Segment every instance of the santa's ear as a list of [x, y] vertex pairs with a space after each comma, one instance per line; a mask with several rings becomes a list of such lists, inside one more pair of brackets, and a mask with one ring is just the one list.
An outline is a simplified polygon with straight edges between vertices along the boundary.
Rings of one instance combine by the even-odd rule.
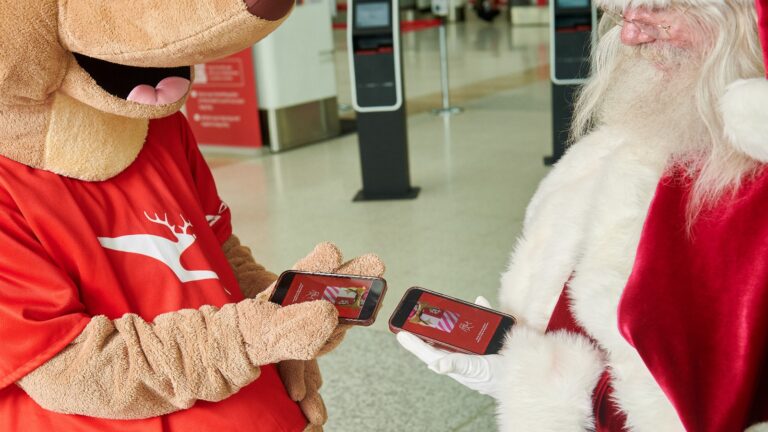
[[761, 78], [756, 79], [740, 80], [735, 82], [730, 85], [721, 101], [720, 107], [722, 112], [726, 136], [737, 149], [751, 157], [762, 162], [768, 162], [768, 80]]

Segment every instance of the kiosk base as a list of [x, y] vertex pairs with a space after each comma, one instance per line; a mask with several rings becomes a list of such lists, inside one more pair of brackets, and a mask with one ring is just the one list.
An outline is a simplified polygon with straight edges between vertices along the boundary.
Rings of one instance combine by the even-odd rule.
[[416, 199], [419, 194], [421, 189], [418, 187], [413, 187], [404, 193], [400, 194], [391, 194], [384, 195], [367, 193], [363, 190], [361, 190], [357, 193], [353, 199], [353, 202], [378, 201], [395, 200], [403, 200]]
[[464, 109], [460, 107], [449, 107], [445, 108], [435, 109], [431, 110], [431, 114], [438, 116], [448, 116], [455, 115], [463, 113]]
[[405, 112], [405, 107], [401, 106], [397, 111], [389, 111], [357, 114], [358, 138], [361, 162], [362, 190], [357, 196], [356, 201], [371, 200], [410, 199], [417, 198], [418, 190], [412, 186], [410, 179], [407, 128]]

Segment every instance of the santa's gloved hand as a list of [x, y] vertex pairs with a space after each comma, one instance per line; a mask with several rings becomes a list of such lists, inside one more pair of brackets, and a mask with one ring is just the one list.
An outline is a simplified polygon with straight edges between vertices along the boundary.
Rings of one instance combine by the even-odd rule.
[[[501, 355], [496, 354], [486, 355], [472, 355], [457, 353], [453, 353], [433, 347], [414, 335], [407, 332], [402, 331], [396, 335], [398, 342], [406, 349], [415, 355], [426, 364], [433, 371], [442, 375], [447, 375], [465, 386], [482, 394], [491, 396], [498, 399], [501, 387], [501, 377], [503, 370]], [[490, 303], [485, 298], [481, 296], [476, 299], [475, 303], [484, 307], [490, 307]]]

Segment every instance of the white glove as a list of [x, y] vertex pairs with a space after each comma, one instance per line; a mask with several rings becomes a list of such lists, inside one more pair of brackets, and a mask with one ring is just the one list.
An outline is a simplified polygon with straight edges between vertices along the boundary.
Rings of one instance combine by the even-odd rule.
[[[472, 355], [457, 353], [453, 353], [433, 347], [414, 335], [407, 332], [402, 331], [397, 334], [397, 340], [402, 346], [428, 365], [429, 369], [441, 375], [447, 375], [465, 386], [482, 394], [499, 399], [502, 385], [500, 378], [503, 370], [502, 356], [497, 354], [485, 355]], [[490, 307], [488, 300], [481, 296], [476, 299], [475, 304], [486, 307]]]

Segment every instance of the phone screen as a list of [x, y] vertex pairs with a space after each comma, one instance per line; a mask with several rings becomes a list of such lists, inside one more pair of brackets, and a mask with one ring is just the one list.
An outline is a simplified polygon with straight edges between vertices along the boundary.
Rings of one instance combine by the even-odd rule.
[[359, 279], [351, 277], [339, 277], [296, 273], [293, 278], [286, 294], [283, 298], [282, 304], [285, 305], [317, 300], [325, 300], [334, 304], [339, 312], [339, 318], [355, 319], [359, 318], [371, 290], [371, 286], [376, 281], [372, 279]]
[[428, 337], [479, 354], [485, 353], [498, 327], [502, 320], [503, 316], [446, 298], [423, 292], [416, 302], [402, 326], [403, 330]]

